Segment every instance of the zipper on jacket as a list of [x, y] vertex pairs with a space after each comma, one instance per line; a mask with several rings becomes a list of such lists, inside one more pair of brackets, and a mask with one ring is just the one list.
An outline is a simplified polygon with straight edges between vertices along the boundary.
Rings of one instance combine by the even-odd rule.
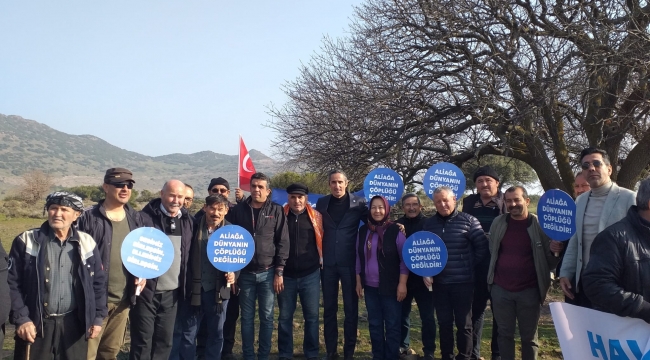
[[41, 336], [44, 336], [43, 313], [42, 307], [40, 287], [41, 285], [39, 271], [38, 256], [39, 256], [42, 249], [41, 249], [39, 245], [39, 253], [37, 254], [35, 267], [36, 271], [37, 281], [38, 285], [37, 287], [38, 297], [37, 295], [38, 301], [38, 306], [37, 308], [39, 313], [40, 321], [41, 332]]

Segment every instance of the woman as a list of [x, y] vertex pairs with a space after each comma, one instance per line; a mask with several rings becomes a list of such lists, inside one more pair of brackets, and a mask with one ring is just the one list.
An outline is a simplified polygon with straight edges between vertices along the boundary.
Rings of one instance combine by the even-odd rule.
[[356, 280], [356, 292], [361, 299], [365, 291], [365, 301], [368, 314], [369, 330], [371, 339], [373, 360], [390, 360], [399, 359], [401, 302], [405, 298], [407, 291], [406, 285], [409, 272], [402, 258], [402, 248], [406, 239], [404, 235], [396, 224], [388, 221], [389, 213], [389, 205], [386, 199], [381, 196], [374, 196], [370, 203], [370, 213], [368, 224], [362, 226], [359, 230], [357, 241]]

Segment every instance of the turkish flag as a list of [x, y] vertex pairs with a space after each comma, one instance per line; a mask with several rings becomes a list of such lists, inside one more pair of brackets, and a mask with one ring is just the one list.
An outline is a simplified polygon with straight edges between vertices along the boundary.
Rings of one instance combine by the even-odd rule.
[[239, 186], [242, 190], [250, 192], [250, 185], [251, 177], [256, 171], [251, 159], [248, 151], [240, 135], [239, 142], [239, 166], [238, 172], [239, 180], [238, 178]]

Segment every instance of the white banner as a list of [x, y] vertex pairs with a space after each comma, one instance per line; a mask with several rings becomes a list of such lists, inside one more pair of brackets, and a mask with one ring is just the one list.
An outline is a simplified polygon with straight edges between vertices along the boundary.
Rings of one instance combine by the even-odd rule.
[[550, 308], [564, 359], [573, 360], [601, 359], [606, 360], [650, 360], [650, 325], [643, 320], [624, 317], [559, 302], [550, 303]]

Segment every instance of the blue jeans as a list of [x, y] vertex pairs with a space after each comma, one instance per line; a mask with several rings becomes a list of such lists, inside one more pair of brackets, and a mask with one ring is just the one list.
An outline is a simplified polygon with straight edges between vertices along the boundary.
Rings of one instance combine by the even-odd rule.
[[339, 281], [341, 287], [343, 299], [343, 308], [345, 317], [344, 322], [344, 345], [343, 349], [345, 358], [353, 358], [355, 350], [357, 338], [358, 318], [358, 298], [356, 292], [356, 273], [354, 267], [331, 266], [325, 265], [321, 273], [324, 310], [324, 334], [326, 349], [328, 355], [337, 353], [338, 337], [337, 313], [339, 309]]
[[373, 360], [392, 360], [399, 359], [399, 350], [401, 333], [400, 328], [401, 310], [402, 304], [397, 301], [397, 294], [381, 295], [377, 287], [364, 286], [364, 295], [368, 316], [369, 330], [371, 341]]
[[256, 300], [259, 304], [259, 320], [260, 326], [258, 340], [258, 350], [257, 352], [258, 360], [268, 360], [271, 348], [271, 344], [273, 329], [273, 315], [275, 298], [275, 294], [273, 288], [274, 272], [274, 268], [271, 268], [258, 274], [246, 272], [242, 272], [238, 279], [240, 290], [239, 296], [241, 311], [241, 321], [242, 349], [244, 360], [255, 360], [254, 343], [254, 321], [256, 306]]
[[228, 301], [223, 299], [222, 304], [223, 309], [219, 315], [216, 311], [215, 304], [216, 289], [206, 292], [202, 290], [201, 297], [201, 303], [200, 310], [192, 308], [190, 299], [185, 299], [180, 301], [175, 324], [172, 352], [168, 360], [194, 360], [196, 355], [196, 338], [201, 322], [205, 319], [207, 328], [207, 335], [205, 351], [205, 358], [211, 359], [220, 360], [223, 343], [223, 328]]
[[320, 288], [320, 269], [309, 275], [299, 278], [284, 277], [284, 290], [278, 296], [278, 302], [280, 311], [279, 315], [278, 336], [278, 347], [279, 357], [292, 358], [294, 346], [293, 341], [293, 317], [296, 309], [297, 297], [300, 296], [300, 301], [303, 311], [303, 315], [305, 323], [304, 328], [304, 334], [303, 351], [306, 358], [318, 357], [319, 349], [319, 310]]
[[433, 355], [435, 351], [436, 325], [434, 314], [433, 297], [433, 293], [423, 286], [412, 289], [409, 289], [405, 298], [402, 302], [401, 318], [401, 342], [400, 347], [407, 349], [410, 347], [410, 318], [412, 303], [414, 298], [418, 307], [422, 324], [421, 332], [424, 355]]

